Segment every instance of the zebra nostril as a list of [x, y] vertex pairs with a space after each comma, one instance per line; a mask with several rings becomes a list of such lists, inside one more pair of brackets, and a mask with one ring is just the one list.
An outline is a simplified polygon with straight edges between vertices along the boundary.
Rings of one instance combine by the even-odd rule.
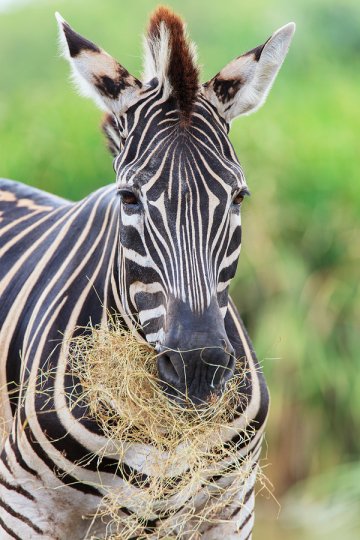
[[211, 386], [215, 386], [223, 383], [230, 379], [233, 373], [232, 364], [229, 354], [226, 359], [222, 364], [218, 364], [215, 369], [213, 373], [211, 382]]
[[234, 373], [236, 361], [235, 356], [234, 350], [232, 348], [231, 350], [228, 354], [228, 361], [226, 366], [224, 366], [222, 377], [222, 381], [220, 382], [224, 382], [224, 383], [230, 379]]
[[230, 346], [211, 347], [203, 350], [201, 356], [202, 362], [209, 367], [207, 378], [209, 383], [212, 387], [227, 381], [233, 375], [235, 364], [234, 351], [230, 344]]
[[184, 361], [180, 352], [174, 351], [165, 347], [161, 346], [159, 347], [158, 364], [159, 376], [174, 384], [182, 383], [185, 379], [185, 366]]

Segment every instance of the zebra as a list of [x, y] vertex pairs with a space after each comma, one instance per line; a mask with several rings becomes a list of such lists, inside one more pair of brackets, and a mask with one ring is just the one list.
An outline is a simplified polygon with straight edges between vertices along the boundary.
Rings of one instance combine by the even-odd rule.
[[[12, 180], [0, 179], [0, 357], [1, 412], [3, 436], [0, 464], [0, 539], [78, 539], [107, 536], [106, 522], [95, 520], [89, 534], [87, 517], [95, 514], [103, 495], [99, 478], [115, 488], [126, 484], [134, 498], [118, 512], [141, 519], [136, 497], [141, 487], [135, 480], [140, 475], [143, 480], [150, 474], [146, 462], [138, 463], [136, 449], [127, 453], [121, 468], [113, 455], [100, 454], [107, 442], [98, 425], [75, 408], [70, 409], [65, 390], [73, 383], [67, 371], [69, 349], [66, 337], [89, 323], [106, 324], [108, 313], [116, 312], [125, 328], [133, 328], [158, 351], [158, 374], [170, 399], [177, 399], [185, 391], [196, 406], [207, 401], [211, 392], [221, 393], [234, 372], [234, 358], [244, 357], [247, 371], [246, 408], [241, 415], [235, 415], [229, 444], [237, 445], [239, 454], [251, 467], [247, 480], [218, 523], [205, 525], [199, 532], [201, 538], [250, 540], [254, 522], [254, 484], [269, 404], [268, 389], [245, 327], [227, 291], [236, 270], [241, 244], [240, 207], [249, 192], [244, 175], [228, 136], [230, 123], [235, 117], [253, 112], [263, 104], [288, 50], [296, 26], [292, 22], [279, 29], [264, 43], [231, 61], [209, 81], [200, 85], [195, 46], [189, 41], [182, 18], [162, 6], [152, 14], [144, 43], [145, 55], [143, 80], [136, 78], [100, 47], [75, 32], [61, 16], [56, 14], [64, 53], [71, 66], [73, 77], [81, 93], [90, 97], [106, 112], [103, 128], [114, 156], [115, 182], [74, 203]], [[167, 519], [162, 510], [154, 510], [153, 520], [145, 526], [149, 538], [156, 538], [157, 525]], [[54, 376], [51, 385], [44, 381], [46, 396], [36, 391], [38, 377], [50, 367]], [[252, 436], [244, 442], [241, 435], [248, 426], [253, 426]], [[190, 495], [196, 503], [202, 496], [201, 487]], [[174, 499], [173, 508], [181, 517], [181, 505]], [[220, 469], [213, 485], [222, 482]], [[194, 537], [185, 531], [180, 538]]]

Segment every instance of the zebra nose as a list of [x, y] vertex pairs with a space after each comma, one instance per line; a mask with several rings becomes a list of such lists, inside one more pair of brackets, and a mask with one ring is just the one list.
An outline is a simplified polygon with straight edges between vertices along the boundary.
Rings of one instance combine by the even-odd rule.
[[222, 344], [218, 346], [196, 348], [189, 350], [182, 350], [171, 348], [165, 345], [159, 346], [158, 367], [159, 379], [165, 384], [171, 395], [177, 391], [187, 395], [193, 401], [204, 401], [214, 390], [218, 391], [223, 384], [233, 375], [235, 366], [234, 352], [229, 342]]

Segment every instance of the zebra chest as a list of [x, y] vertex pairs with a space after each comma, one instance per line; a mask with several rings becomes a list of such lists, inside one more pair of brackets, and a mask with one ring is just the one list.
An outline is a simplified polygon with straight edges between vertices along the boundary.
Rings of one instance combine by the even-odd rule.
[[[22, 538], [50, 540], [97, 538], [107, 538], [111, 530], [117, 534], [116, 538], [143, 538], [145, 532], [148, 539], [170, 538], [195, 539], [194, 530], [200, 539], [218, 539], [221, 532], [227, 538], [247, 538], [241, 534], [241, 523], [250, 524], [253, 508], [253, 488], [255, 480], [258, 451], [254, 452], [251, 460], [244, 460], [241, 471], [221, 474], [221, 468], [216, 478], [193, 477], [186, 479], [188, 464], [180, 455], [176, 468], [166, 470], [166, 456], [153, 455], [150, 448], [129, 448], [123, 463], [119, 463], [119, 471], [129, 473], [127, 478], [99, 471], [96, 484], [86, 467], [81, 474], [76, 474], [74, 465], [65, 474], [66, 466], [65, 461], [52, 470], [41, 465], [41, 457], [26, 455], [26, 461], [19, 462], [7, 443], [1, 461], [3, 480], [0, 484], [0, 496], [6, 501], [8, 530], [16, 535], [2, 536], [2, 538]], [[160, 483], [164, 483], [164, 472], [168, 475], [168, 497], [156, 501], [155, 492]], [[20, 435], [15, 445], [24, 452], [25, 442]], [[176, 489], [176, 482], [181, 482], [181, 490]]]

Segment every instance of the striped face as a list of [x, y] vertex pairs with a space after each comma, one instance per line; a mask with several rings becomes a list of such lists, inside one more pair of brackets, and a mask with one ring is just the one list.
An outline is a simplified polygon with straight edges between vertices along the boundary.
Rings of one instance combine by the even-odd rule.
[[186, 129], [179, 128], [179, 115], [173, 99], [163, 100], [161, 90], [150, 84], [142, 102], [131, 108], [119, 123], [123, 145], [121, 152], [114, 162], [120, 199], [121, 233], [121, 282], [122, 300], [129, 313], [137, 313], [148, 342], [163, 344], [167, 328], [172, 325], [168, 322], [169, 313], [173, 312], [172, 304], [183, 305], [190, 317], [200, 318], [215, 304], [218, 317], [224, 318], [227, 308], [229, 283], [235, 272], [240, 249], [241, 235], [240, 210], [242, 199], [248, 192], [242, 171], [227, 135], [227, 125], [205, 99], [199, 98], [195, 104], [191, 125]]
[[120, 197], [120, 267], [122, 303], [129, 314], [137, 315], [147, 340], [155, 345], [168, 358], [170, 350], [174, 358], [165, 371], [171, 366], [175, 369], [174, 377], [169, 382], [177, 388], [175, 376], [184, 383], [184, 362], [193, 363], [194, 369], [201, 356], [208, 356], [210, 362], [217, 362], [219, 376], [212, 369], [209, 389], [227, 378], [226, 373], [233, 374], [232, 347], [226, 334], [223, 320], [227, 310], [229, 283], [235, 272], [240, 249], [241, 237], [240, 206], [243, 198], [248, 192], [242, 171], [227, 135], [227, 125], [205, 99], [199, 98], [195, 105], [191, 123], [186, 130], [179, 126], [179, 115], [173, 98], [163, 99], [163, 94], [155, 84], [149, 85], [142, 101], [130, 109], [119, 124], [123, 146], [114, 163]]
[[198, 403], [221, 391], [234, 369], [233, 349], [225, 329], [224, 319], [227, 311], [229, 282], [235, 273], [241, 240], [240, 207], [243, 197], [248, 193], [241, 168], [227, 136], [229, 123], [234, 118], [257, 109], [264, 101], [286, 55], [295, 26], [290, 24], [277, 31], [266, 43], [233, 60], [208, 82], [201, 85], [194, 46], [188, 41], [183, 21], [166, 8], [160, 7], [152, 16], [145, 41], [145, 61], [143, 82], [134, 77], [119, 63], [96, 45], [79, 35], [59, 16], [60, 35], [76, 81], [82, 92], [92, 97], [110, 113], [105, 121], [104, 128], [110, 140], [110, 147], [116, 156], [115, 167], [120, 198], [119, 283], [123, 306], [130, 317], [141, 324], [146, 339], [157, 347], [159, 373], [167, 392], [181, 399], [186, 397]]

